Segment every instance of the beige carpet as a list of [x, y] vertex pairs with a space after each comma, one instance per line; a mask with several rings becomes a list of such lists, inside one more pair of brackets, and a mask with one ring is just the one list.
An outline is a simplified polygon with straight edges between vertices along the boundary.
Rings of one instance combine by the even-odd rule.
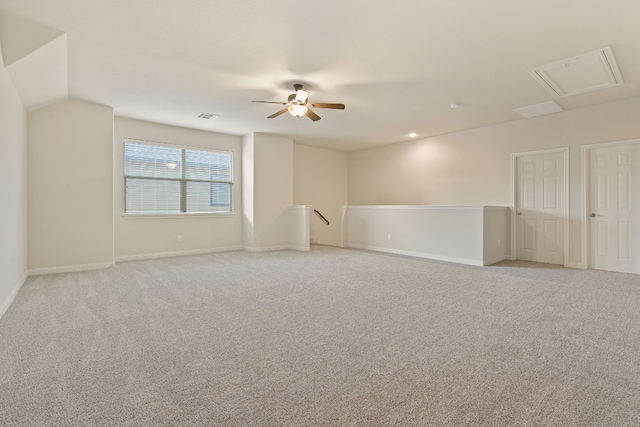
[[640, 276], [577, 270], [520, 262], [504, 262], [495, 266], [478, 268], [314, 245], [312, 252], [226, 253], [124, 263], [102, 271], [30, 277], [0, 323], [0, 426], [461, 426], [640, 426]]

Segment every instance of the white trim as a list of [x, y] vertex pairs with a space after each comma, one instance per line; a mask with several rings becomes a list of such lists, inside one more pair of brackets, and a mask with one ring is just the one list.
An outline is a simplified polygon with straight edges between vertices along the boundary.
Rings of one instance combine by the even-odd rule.
[[103, 269], [112, 267], [115, 264], [112, 262], [108, 262], [104, 263], [99, 263], [76, 265], [62, 266], [56, 267], [29, 269], [29, 275], [40, 275], [51, 274], [66, 273], [86, 271]]
[[502, 211], [507, 210], [510, 208], [507, 206], [484, 206], [483, 205], [482, 210], [487, 211]]
[[400, 255], [443, 261], [476, 266], [482, 266], [484, 265], [482, 260], [462, 258], [444, 256], [418, 252], [393, 249], [381, 247], [348, 243], [344, 247], [350, 248], [368, 250], [379, 252], [390, 253]]
[[177, 251], [154, 253], [118, 256], [114, 258], [115, 262], [122, 262], [142, 260], [163, 258], [204, 254], [220, 252], [238, 251], [244, 248], [241, 246], [231, 246], [227, 247], [211, 248]]
[[162, 146], [179, 149], [190, 149], [211, 152], [217, 152], [231, 154], [232, 159], [233, 159], [235, 152], [231, 150], [227, 150], [198, 146], [194, 146], [185, 144], [169, 143], [156, 141], [137, 138], [128, 137], [124, 137], [122, 141], [122, 145], [124, 149], [124, 143], [128, 141], [134, 143], [138, 143], [138, 144]]
[[628, 140], [614, 141], [582, 145], [581, 148], [582, 175], [582, 214], [581, 218], [582, 250], [582, 263], [576, 264], [576, 268], [587, 269], [591, 267], [590, 250], [590, 239], [588, 227], [589, 207], [589, 175], [590, 171], [588, 159], [589, 155], [588, 151], [594, 149], [618, 146], [640, 144], [640, 139], [626, 139]]
[[517, 154], [513, 152], [510, 156], [510, 212], [511, 210], [510, 219], [510, 260], [516, 260], [516, 238], [515, 238], [517, 229], [516, 228], [516, 215], [515, 211], [516, 195], [517, 186], [515, 173], [516, 169]]
[[582, 145], [583, 148], [592, 149], [599, 148], [603, 148], [615, 146], [634, 145], [640, 143], [640, 138], [636, 138], [632, 139], [622, 140], [588, 144]]
[[290, 250], [301, 251], [310, 251], [310, 246], [290, 246], [289, 248]]
[[0, 305], [0, 320], [13, 302], [18, 293], [24, 284], [29, 275], [29, 271], [25, 271], [22, 277], [19, 281], [17, 286], [11, 291], [7, 297]]
[[565, 198], [564, 203], [565, 211], [564, 222], [565, 220], [564, 229], [564, 267], [568, 265], [570, 257], [570, 183], [570, 151], [568, 147], [563, 147], [564, 163], [564, 168], [565, 190], [564, 194]]
[[243, 249], [248, 252], [255, 252], [253, 253], [262, 252], [287, 250], [310, 251], [310, 247], [303, 246], [285, 245], [278, 245], [280, 246], [261, 247], [257, 247], [257, 248], [245, 246]]
[[347, 205], [342, 208], [353, 209], [391, 209], [414, 210], [500, 210], [507, 209], [507, 207], [501, 206], [452, 206], [430, 205]]
[[122, 218], [127, 220], [132, 219], [174, 219], [195, 218], [204, 217], [202, 218], [210, 217], [208, 218], [217, 217], [235, 217], [236, 213], [232, 211], [230, 212], [195, 212], [191, 213], [169, 214], [139, 214], [125, 213], [121, 214]]
[[516, 236], [517, 232], [516, 225], [516, 202], [517, 198], [516, 167], [517, 158], [532, 155], [538, 155], [559, 153], [563, 153], [564, 167], [564, 243], [563, 245], [564, 257], [563, 265], [567, 267], [569, 263], [569, 250], [570, 246], [569, 237], [570, 187], [569, 179], [570, 177], [569, 169], [570, 165], [569, 160], [569, 147], [513, 153], [510, 154], [510, 194], [511, 216], [511, 260], [517, 259]]
[[522, 156], [533, 155], [552, 154], [558, 152], [564, 151], [568, 151], [570, 149], [567, 147], [560, 147], [562, 148], [557, 148], [538, 150], [527, 151], [521, 152], [511, 153], [511, 156], [518, 156], [518, 157]]
[[[581, 267], [585, 269], [589, 268], [590, 262], [589, 256], [590, 240], [588, 234], [588, 224], [587, 220], [588, 210], [588, 204], [589, 198], [587, 193], [589, 189], [588, 183], [589, 177], [588, 157], [589, 155], [587, 146], [583, 145], [581, 148], [582, 176], [582, 215], [580, 219], [582, 239]], [[592, 144], [596, 146], [601, 144]]]

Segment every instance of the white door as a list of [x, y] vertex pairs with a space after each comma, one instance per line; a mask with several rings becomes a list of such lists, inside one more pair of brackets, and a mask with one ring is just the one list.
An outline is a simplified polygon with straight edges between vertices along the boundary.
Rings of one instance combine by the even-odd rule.
[[565, 190], [564, 152], [559, 152], [552, 153], [525, 155], [517, 157], [516, 166], [516, 259], [532, 261], [556, 264], [564, 264]]
[[635, 251], [636, 259], [639, 255], [635, 249], [638, 239], [634, 237], [632, 227], [633, 213], [632, 209], [634, 188], [637, 193], [638, 164], [638, 149], [640, 145], [620, 145], [601, 148], [591, 149], [589, 159], [589, 201], [590, 253], [591, 267], [597, 269], [622, 272], [640, 272], [640, 267], [633, 257]]

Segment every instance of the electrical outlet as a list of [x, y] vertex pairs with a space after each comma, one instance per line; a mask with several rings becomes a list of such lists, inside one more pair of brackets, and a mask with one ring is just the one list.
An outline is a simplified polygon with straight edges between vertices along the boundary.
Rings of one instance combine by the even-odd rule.
[[502, 240], [498, 239], [497, 244], [499, 246], [501, 246], [501, 241]]
[[181, 242], [182, 241], [182, 237], [183, 236], [179, 235], [177, 237], [178, 242]]
[[387, 234], [387, 239], [390, 240], [392, 239], [392, 234], [390, 233]]

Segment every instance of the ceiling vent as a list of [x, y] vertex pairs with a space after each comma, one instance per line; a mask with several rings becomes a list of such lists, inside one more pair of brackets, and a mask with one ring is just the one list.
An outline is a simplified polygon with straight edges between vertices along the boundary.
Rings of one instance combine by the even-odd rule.
[[220, 116], [216, 114], [204, 112], [202, 112], [196, 117], [209, 120], [219, 118]]
[[605, 48], [549, 64], [530, 70], [529, 73], [541, 84], [557, 96], [562, 97], [588, 92], [622, 84], [623, 80], [610, 46]]
[[553, 101], [548, 101], [550, 102], [546, 102], [512, 110], [522, 116], [526, 118], [530, 118], [545, 115], [551, 114], [563, 111], [563, 110], [558, 104]]

